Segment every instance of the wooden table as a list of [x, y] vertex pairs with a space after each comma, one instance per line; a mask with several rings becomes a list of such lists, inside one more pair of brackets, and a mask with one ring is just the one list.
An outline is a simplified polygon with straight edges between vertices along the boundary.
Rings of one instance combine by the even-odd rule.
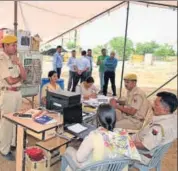
[[63, 117], [62, 117], [57, 114], [46, 114], [48, 115], [58, 121], [55, 123], [44, 125], [40, 125], [42, 124], [37, 123], [31, 119], [26, 119], [13, 116], [13, 113], [10, 114], [4, 115], [4, 119], [5, 118], [11, 122], [12, 122], [17, 125], [17, 141], [16, 158], [16, 171], [24, 171], [25, 167], [24, 160], [24, 146], [26, 142], [25, 133], [26, 135], [26, 130], [28, 129], [37, 133], [45, 133], [45, 131], [55, 128], [56, 128], [59, 126], [63, 125]]

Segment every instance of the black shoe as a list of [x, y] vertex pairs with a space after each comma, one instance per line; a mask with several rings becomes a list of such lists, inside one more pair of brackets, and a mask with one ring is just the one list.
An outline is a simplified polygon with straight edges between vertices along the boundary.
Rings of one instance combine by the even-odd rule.
[[103, 92], [103, 90], [101, 90], [97, 93], [100, 94], [104, 93]]
[[12, 152], [7, 153], [9, 154], [3, 155], [2, 155], [5, 159], [11, 161], [15, 161], [15, 157], [13, 156]]
[[16, 150], [16, 146], [11, 146], [11, 151], [15, 151]]

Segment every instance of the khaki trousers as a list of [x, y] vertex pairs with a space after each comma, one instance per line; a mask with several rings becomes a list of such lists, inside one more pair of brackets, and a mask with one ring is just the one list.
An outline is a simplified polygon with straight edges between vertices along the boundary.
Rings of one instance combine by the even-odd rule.
[[137, 130], [141, 129], [141, 128], [143, 124], [143, 122], [140, 122], [142, 121], [135, 119], [137, 118], [132, 118], [131, 116], [127, 115], [126, 114], [121, 112], [122, 111], [116, 110], [116, 121], [117, 119], [115, 126], [115, 128], [119, 128], [128, 129]]
[[18, 92], [12, 91], [7, 91], [3, 93], [3, 97], [1, 97], [0, 112], [1, 116], [0, 125], [0, 132], [1, 130], [0, 139], [0, 152], [5, 155], [9, 153], [11, 145], [15, 146], [16, 144], [16, 125], [9, 121], [4, 118], [3, 119], [3, 115], [5, 115], [9, 113], [17, 112], [21, 108], [22, 102], [22, 98], [21, 91], [16, 91]]

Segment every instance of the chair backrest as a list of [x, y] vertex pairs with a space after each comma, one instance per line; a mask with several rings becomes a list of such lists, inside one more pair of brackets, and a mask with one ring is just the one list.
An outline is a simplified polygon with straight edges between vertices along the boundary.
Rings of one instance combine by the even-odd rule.
[[166, 144], [160, 147], [158, 147], [155, 149], [154, 150], [154, 154], [152, 155], [152, 159], [150, 160], [149, 165], [150, 166], [154, 167], [157, 166], [157, 165], [160, 161], [164, 155], [168, 150], [169, 148], [172, 144], [172, 142], [167, 144]]
[[129, 164], [131, 160], [127, 159], [108, 159], [110, 160], [99, 161], [101, 162], [96, 162], [86, 166], [83, 168], [76, 170], [79, 171], [121, 171]]

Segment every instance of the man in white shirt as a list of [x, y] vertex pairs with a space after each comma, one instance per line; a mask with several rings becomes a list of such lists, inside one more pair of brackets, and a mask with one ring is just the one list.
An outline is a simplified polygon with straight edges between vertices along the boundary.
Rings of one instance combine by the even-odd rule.
[[80, 82], [82, 82], [86, 80], [87, 76], [87, 71], [89, 70], [90, 66], [89, 60], [86, 58], [86, 51], [82, 51], [81, 56], [82, 54], [82, 57], [78, 59], [76, 59], [76, 63], [75, 67], [76, 73], [75, 71], [75, 76], [73, 84], [72, 92], [75, 92], [75, 89], [80, 79]]
[[69, 68], [69, 75], [68, 86], [67, 90], [70, 91], [73, 83], [74, 81], [76, 71], [75, 67], [76, 63], [76, 52], [77, 51], [73, 50], [72, 49], [71, 56], [68, 61], [67, 65]]

